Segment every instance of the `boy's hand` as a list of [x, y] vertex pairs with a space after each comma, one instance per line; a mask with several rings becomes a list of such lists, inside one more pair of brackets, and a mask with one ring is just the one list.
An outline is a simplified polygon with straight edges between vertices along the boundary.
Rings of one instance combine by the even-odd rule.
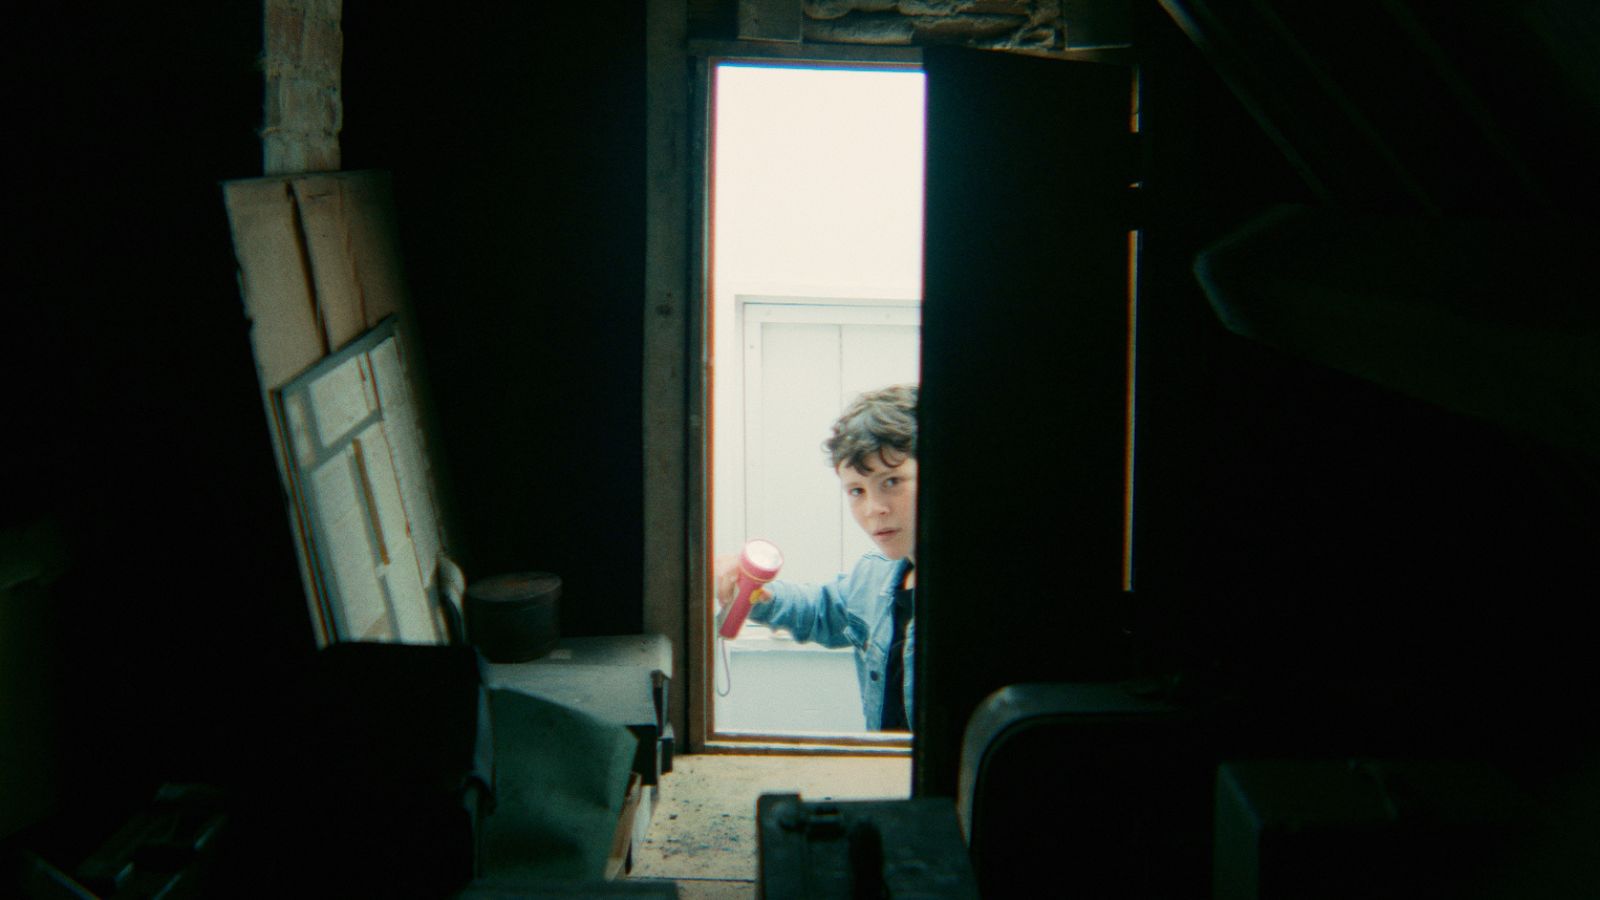
[[716, 557], [713, 566], [713, 576], [716, 602], [719, 610], [733, 600], [737, 587], [737, 580], [739, 561], [738, 554]]

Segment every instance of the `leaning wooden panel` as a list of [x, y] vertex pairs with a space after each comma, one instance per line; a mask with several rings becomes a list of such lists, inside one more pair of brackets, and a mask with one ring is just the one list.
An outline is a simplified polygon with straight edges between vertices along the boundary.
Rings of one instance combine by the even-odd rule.
[[423, 582], [432, 585], [442, 553], [442, 537], [430, 469], [415, 394], [407, 389], [411, 381], [403, 364], [399, 341], [381, 343], [369, 355], [372, 374], [385, 422], [385, 431], [418, 564]]
[[230, 221], [245, 314], [251, 328], [251, 340], [263, 393], [278, 387], [327, 353], [315, 308], [305, 244], [300, 233], [299, 217], [292, 184], [286, 179], [274, 178], [226, 182], [222, 188]]
[[409, 326], [405, 319], [409, 306], [390, 177], [381, 171], [306, 177], [309, 185], [337, 179], [339, 206], [345, 228], [343, 241], [353, 275], [364, 328], [372, 328], [389, 315], [400, 315], [402, 332]]
[[404, 311], [405, 288], [389, 179], [383, 172], [321, 173], [297, 177], [291, 182], [306, 243], [317, 308], [332, 351], [339, 349], [389, 316]]
[[385, 554], [381, 574], [394, 622], [395, 640], [407, 643], [437, 643], [440, 639], [440, 623], [425, 580], [426, 574], [420, 564], [406, 505], [402, 499], [395, 458], [385, 433], [390, 423], [380, 422], [373, 435], [359, 443], [373, 531], [382, 536]]
[[[394, 336], [375, 357], [365, 357], [363, 369], [371, 378], [373, 412], [382, 420], [383, 458], [376, 463], [388, 474], [390, 506], [401, 511], [405, 523], [392, 526], [407, 537], [405, 571], [384, 573], [383, 584], [410, 598], [437, 599], [436, 572], [446, 549], [418, 402], [423, 387], [410, 370], [415, 362], [402, 346], [410, 340], [408, 308], [388, 176], [378, 171], [248, 179], [223, 184], [262, 397], [300, 560], [303, 584], [321, 643], [348, 638], [377, 637], [432, 641], [441, 631], [436, 610], [413, 610], [399, 622], [354, 634], [342, 619], [334, 590], [326, 582], [328, 548], [317, 545], [319, 526], [297, 469], [306, 463], [296, 451], [333, 407], [303, 399], [298, 420], [282, 390], [344, 348], [352, 350], [380, 324]], [[405, 635], [394, 633], [394, 624], [404, 624]]]
[[436, 644], [444, 635], [435, 578], [440, 552], [421, 436], [411, 416], [410, 383], [401, 364], [395, 322], [390, 318], [271, 393], [281, 440], [293, 449], [286, 484], [297, 511], [313, 605], [325, 624], [324, 641], [376, 640]]
[[353, 222], [361, 219], [365, 212], [358, 207], [352, 208], [349, 195], [344, 186], [349, 176], [301, 176], [292, 181], [301, 230], [304, 235], [309, 263], [308, 267], [316, 308], [330, 351], [342, 348], [367, 330], [370, 325], [363, 311], [364, 299], [357, 263], [349, 239]]
[[[314, 532], [321, 536], [316, 543], [320, 583], [333, 599], [331, 607], [338, 637], [344, 639], [390, 641], [396, 638], [396, 623], [380, 568], [374, 565], [374, 556], [387, 553], [382, 534], [369, 527], [371, 515], [369, 477], [364, 467], [363, 447], [358, 438], [306, 473], [303, 484]], [[376, 423], [369, 430], [377, 432]]]
[[293, 500], [291, 445], [279, 426], [279, 412], [275, 409], [271, 393], [326, 354], [320, 323], [315, 313], [306, 252], [292, 187], [286, 178], [269, 178], [226, 182], [222, 186], [225, 206], [229, 217], [244, 314], [248, 322], [263, 407], [280, 479], [285, 488], [286, 508], [302, 576], [302, 585], [319, 644], [331, 642], [335, 627], [319, 597], [303, 508]]

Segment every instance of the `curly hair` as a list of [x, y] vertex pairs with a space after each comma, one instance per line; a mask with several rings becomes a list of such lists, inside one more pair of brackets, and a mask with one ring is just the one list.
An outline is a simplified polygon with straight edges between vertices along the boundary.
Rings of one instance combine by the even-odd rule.
[[902, 384], [864, 393], [856, 398], [833, 425], [832, 434], [823, 444], [835, 469], [847, 463], [859, 473], [866, 474], [871, 470], [870, 459], [889, 450], [910, 458], [916, 458], [918, 386], [914, 384]]

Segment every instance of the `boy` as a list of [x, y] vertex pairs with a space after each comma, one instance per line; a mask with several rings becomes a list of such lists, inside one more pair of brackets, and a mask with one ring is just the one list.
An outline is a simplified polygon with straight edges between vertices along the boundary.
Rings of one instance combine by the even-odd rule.
[[[863, 556], [850, 571], [820, 586], [771, 581], [750, 610], [749, 620], [792, 632], [796, 639], [834, 647], [853, 646], [866, 727], [870, 730], [909, 730], [912, 707], [917, 475], [917, 386], [901, 385], [860, 395], [841, 415], [824, 445], [845, 492], [853, 518], [879, 548]], [[716, 594], [719, 605], [727, 604], [734, 595], [738, 561], [737, 555], [717, 560]]]

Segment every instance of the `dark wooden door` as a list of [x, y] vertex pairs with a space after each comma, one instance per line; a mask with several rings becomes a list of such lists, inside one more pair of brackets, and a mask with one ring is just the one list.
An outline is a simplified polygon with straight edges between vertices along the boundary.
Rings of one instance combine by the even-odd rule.
[[982, 698], [1005, 684], [1033, 680], [1082, 680], [1115, 676], [1121, 661], [1118, 642], [1122, 589], [1129, 348], [1129, 246], [1126, 201], [1129, 190], [1131, 70], [1126, 67], [933, 47], [927, 51], [927, 186], [919, 513], [918, 686], [914, 782], [918, 794], [955, 795], [964, 725]]

